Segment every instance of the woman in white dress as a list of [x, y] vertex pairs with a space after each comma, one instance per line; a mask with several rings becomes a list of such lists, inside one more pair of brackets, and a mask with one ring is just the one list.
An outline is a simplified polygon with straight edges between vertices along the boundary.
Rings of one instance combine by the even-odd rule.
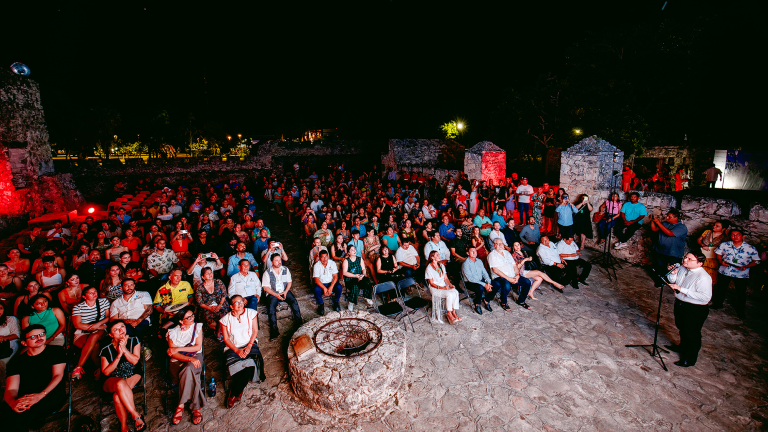
[[[425, 278], [433, 298], [444, 298], [446, 303], [446, 315], [451, 325], [461, 321], [456, 312], [459, 307], [459, 296], [458, 292], [449, 280], [444, 266], [440, 261], [440, 256], [438, 251], [431, 251], [429, 257], [429, 262], [425, 274]], [[433, 302], [433, 314], [439, 317], [439, 311], [435, 310]]]
[[479, 194], [477, 184], [473, 182], [469, 196], [468, 204], [469, 206], [469, 210], [470, 214], [476, 214], [478, 209], [479, 201]]

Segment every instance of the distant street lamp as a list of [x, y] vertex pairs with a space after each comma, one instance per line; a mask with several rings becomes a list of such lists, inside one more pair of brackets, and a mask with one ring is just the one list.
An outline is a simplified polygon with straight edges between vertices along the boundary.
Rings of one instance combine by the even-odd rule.
[[243, 134], [238, 134], [238, 138], [241, 139], [242, 135]]
[[457, 129], [459, 130], [463, 130], [464, 126], [465, 125], [461, 122], [457, 123]]
[[577, 128], [573, 130], [574, 134], [576, 135], [580, 135], [582, 134], [582, 130]]

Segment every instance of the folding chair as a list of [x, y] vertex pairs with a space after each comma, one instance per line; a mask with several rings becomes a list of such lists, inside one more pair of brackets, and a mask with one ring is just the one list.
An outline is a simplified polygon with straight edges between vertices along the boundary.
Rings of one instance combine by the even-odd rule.
[[[374, 286], [372, 295], [373, 299], [373, 307], [378, 313], [391, 318], [406, 312], [397, 300], [402, 298], [394, 282], [389, 281], [378, 284]], [[385, 293], [390, 291], [394, 291], [396, 296], [396, 300], [384, 303], [379, 307], [376, 301], [376, 295]], [[403, 322], [404, 328], [407, 332], [407, 327], [405, 326], [405, 322]]]
[[465, 281], [462, 274], [459, 278], [459, 302], [465, 299], [469, 299], [470, 307], [474, 309], [474, 305], [471, 294], [466, 286]]
[[[400, 292], [403, 302], [407, 309], [406, 314], [414, 332], [413, 321], [411, 318], [411, 314], [419, 310], [424, 311], [424, 316], [416, 320], [416, 322], [426, 318], [432, 327], [432, 324], [427, 311], [431, 304], [430, 302], [422, 297], [420, 289], [421, 285], [416, 282], [414, 278], [406, 278], [398, 283], [398, 289]], [[404, 294], [409, 292], [408, 288], [416, 286], [418, 296], [412, 296]]]
[[[142, 367], [141, 382], [141, 391], [143, 391], [143, 396], [144, 412], [143, 414], [145, 422], [149, 422], [148, 421], [147, 388], [146, 382], [147, 378], [146, 371], [146, 360], [143, 352], [140, 353]], [[99, 425], [100, 427], [104, 417], [103, 410], [104, 404], [113, 404], [112, 398], [112, 394], [104, 391], [103, 386], [99, 388]], [[135, 395], [138, 386], [133, 388], [133, 392]], [[149, 430], [149, 424], [147, 423], [147, 430]]]

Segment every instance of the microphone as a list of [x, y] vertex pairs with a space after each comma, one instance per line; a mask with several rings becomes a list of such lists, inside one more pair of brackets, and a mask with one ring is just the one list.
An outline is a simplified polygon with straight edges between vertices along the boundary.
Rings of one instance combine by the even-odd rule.
[[681, 264], [679, 263], [675, 263], [672, 269], [670, 269], [668, 273], [664, 276], [665, 281], [669, 281], [669, 278], [675, 270], [679, 270], [681, 266]]

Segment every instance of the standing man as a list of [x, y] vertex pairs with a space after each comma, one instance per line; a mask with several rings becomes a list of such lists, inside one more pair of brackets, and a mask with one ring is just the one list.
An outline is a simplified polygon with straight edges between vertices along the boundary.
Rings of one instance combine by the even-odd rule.
[[518, 208], [521, 224], [528, 220], [529, 214], [531, 196], [533, 195], [534, 191], [533, 187], [530, 185], [528, 185], [528, 180], [526, 177], [522, 177], [520, 184], [516, 189], [516, 193], [518, 196]]
[[320, 260], [314, 264], [313, 271], [313, 277], [315, 284], [314, 291], [315, 299], [318, 306], [317, 313], [322, 317], [325, 313], [323, 296], [332, 296], [333, 304], [333, 310], [339, 312], [340, 308], [339, 302], [342, 294], [342, 288], [338, 281], [338, 269], [334, 261], [330, 260], [327, 250], [320, 251]]
[[721, 309], [732, 280], [735, 286], [735, 293], [729, 301], [741, 319], [745, 318], [746, 293], [749, 276], [749, 268], [761, 263], [757, 248], [743, 241], [743, 231], [737, 227], [733, 227], [730, 233], [731, 240], [720, 244], [715, 251], [717, 258], [720, 263], [718, 281], [714, 293], [712, 304], [712, 309]]
[[9, 432], [25, 432], [31, 429], [38, 429], [51, 413], [62, 406], [67, 399], [62, 381], [64, 376], [66, 359], [64, 348], [56, 345], [46, 345], [46, 336], [45, 327], [40, 324], [32, 324], [21, 331], [21, 344], [27, 349], [12, 358], [8, 363], [4, 402], [0, 410], [3, 421], [3, 430]]
[[702, 255], [696, 255], [689, 253], [684, 256], [681, 267], [670, 272], [669, 280], [670, 286], [676, 293], [676, 299], [674, 309], [675, 323], [680, 333], [680, 343], [676, 348], [681, 358], [673, 364], [682, 367], [694, 366], [697, 361], [702, 339], [701, 330], [709, 312], [708, 303], [712, 296], [712, 278], [702, 267], [706, 258]]
[[714, 188], [717, 181], [722, 178], [722, 171], [716, 167], [714, 163], [705, 171], [707, 186], [709, 188]]
[[472, 246], [468, 253], [469, 255], [462, 265], [462, 275], [466, 288], [470, 291], [474, 293], [474, 310], [480, 315], [482, 315], [481, 302], [488, 312], [492, 312], [489, 302], [494, 298], [499, 288], [492, 285], [492, 281], [486, 270], [482, 261], [477, 259], [477, 250]]
[[570, 201], [568, 195], [563, 195], [561, 204], [555, 208], [555, 212], [558, 214], [558, 218], [557, 222], [560, 235], [564, 238], [571, 237], [574, 235], [573, 222], [573, 214], [577, 213], [580, 207], [583, 203], [579, 205], [579, 207], [573, 205]]
[[228, 298], [239, 294], [247, 302], [246, 307], [257, 311], [258, 302], [260, 298], [262, 290], [262, 286], [257, 273], [250, 271], [250, 262], [246, 259], [241, 259], [239, 263], [239, 271], [231, 276], [230, 282], [228, 288]]
[[[655, 266], [657, 274], [664, 274], [667, 270], [668, 266], [672, 264], [681, 263], [685, 252], [685, 247], [688, 231], [687, 227], [679, 221], [679, 211], [671, 207], [666, 216], [664, 223], [655, 217], [651, 217], [651, 230], [658, 233], [658, 238], [654, 247], [655, 257]], [[654, 281], [659, 277], [654, 275]]]
[[270, 340], [273, 340], [280, 336], [277, 324], [276, 309], [277, 305], [281, 302], [287, 302], [291, 309], [294, 321], [294, 326], [298, 326], [302, 324], [302, 318], [298, 303], [291, 291], [292, 280], [290, 272], [287, 267], [282, 266], [282, 260], [280, 254], [275, 253], [271, 255], [271, 265], [265, 270], [261, 285], [268, 295], [269, 307], [268, 312], [270, 335]]
[[491, 269], [492, 281], [492, 286], [498, 289], [501, 293], [500, 298], [501, 307], [506, 311], [510, 311], [507, 300], [512, 285], [518, 286], [520, 290], [516, 303], [523, 308], [530, 309], [526, 302], [531, 286], [530, 280], [516, 274], [516, 264], [511, 254], [504, 249], [501, 239], [497, 239], [494, 243], [494, 250], [488, 256], [488, 264]]
[[639, 202], [639, 194], [633, 191], [630, 195], [630, 202], [624, 203], [620, 213], [621, 218], [617, 220], [614, 230], [614, 233], [618, 241], [614, 245], [614, 249], [620, 249], [627, 246], [626, 242], [633, 236], [636, 231], [642, 227], [644, 217], [648, 214], [645, 205]]

